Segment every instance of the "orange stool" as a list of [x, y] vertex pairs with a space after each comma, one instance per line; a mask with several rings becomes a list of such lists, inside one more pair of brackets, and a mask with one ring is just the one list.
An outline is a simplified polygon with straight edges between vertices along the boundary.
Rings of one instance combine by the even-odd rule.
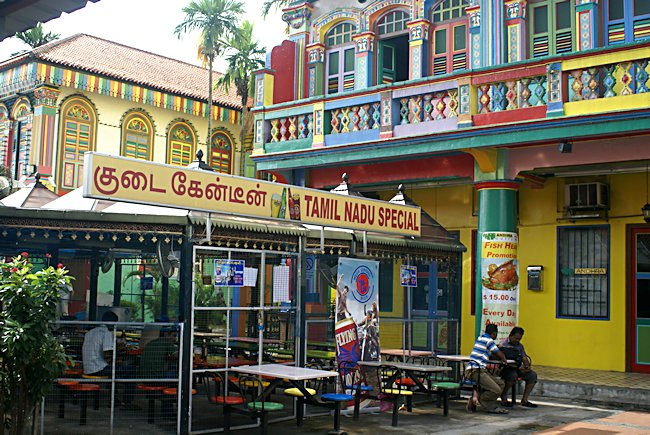
[[148, 418], [147, 420], [149, 424], [154, 424], [155, 408], [155, 403], [156, 395], [168, 388], [163, 385], [147, 385], [139, 384], [136, 388], [141, 391], [143, 391], [146, 393], [146, 397], [148, 401]]
[[57, 383], [57, 387], [59, 398], [59, 403], [58, 418], [64, 418], [65, 406], [65, 399], [66, 391], [70, 389], [73, 385], [78, 385], [78, 381], [66, 380], [59, 380]]
[[81, 404], [80, 425], [86, 425], [87, 419], [87, 403], [88, 395], [92, 393], [94, 394], [94, 400], [93, 409], [98, 410], [99, 408], [99, 395], [100, 387], [98, 384], [82, 383], [78, 383], [75, 385], [68, 386], [71, 390], [79, 392]]

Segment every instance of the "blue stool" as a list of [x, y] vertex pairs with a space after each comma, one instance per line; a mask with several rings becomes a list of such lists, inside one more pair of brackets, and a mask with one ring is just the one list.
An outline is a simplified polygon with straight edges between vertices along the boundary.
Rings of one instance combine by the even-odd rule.
[[347, 433], [340, 430], [340, 406], [342, 402], [348, 402], [354, 400], [354, 396], [349, 394], [339, 393], [329, 393], [321, 395], [321, 400], [334, 403], [334, 431], [329, 433], [343, 435]]

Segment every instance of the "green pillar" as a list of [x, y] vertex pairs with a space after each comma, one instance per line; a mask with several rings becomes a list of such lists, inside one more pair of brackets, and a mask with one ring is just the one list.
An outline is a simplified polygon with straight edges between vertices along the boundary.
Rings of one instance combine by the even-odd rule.
[[476, 337], [485, 328], [481, 323], [482, 303], [481, 269], [480, 264], [482, 256], [482, 239], [483, 233], [496, 231], [513, 233], [517, 231], [517, 193], [520, 183], [510, 180], [495, 180], [475, 183], [475, 187], [479, 196], [478, 232], [476, 243], [476, 257], [477, 263], [475, 280], [476, 284], [475, 291], [475, 327]]

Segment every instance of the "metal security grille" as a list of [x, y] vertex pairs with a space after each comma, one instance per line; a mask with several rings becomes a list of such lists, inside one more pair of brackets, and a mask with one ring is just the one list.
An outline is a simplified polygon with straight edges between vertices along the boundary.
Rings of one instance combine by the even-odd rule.
[[595, 226], [591, 227], [558, 227], [558, 316], [562, 317], [595, 318], [607, 318], [609, 311], [609, 226]]

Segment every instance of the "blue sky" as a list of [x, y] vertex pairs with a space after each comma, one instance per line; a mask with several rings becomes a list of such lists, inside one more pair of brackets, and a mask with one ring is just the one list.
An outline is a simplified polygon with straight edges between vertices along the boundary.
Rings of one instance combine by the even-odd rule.
[[[78, 33], [85, 33], [151, 52], [198, 65], [196, 57], [196, 46], [197, 34], [187, 34], [181, 41], [173, 35], [173, 30], [183, 19], [182, 9], [191, 0], [101, 0], [96, 3], [90, 3], [84, 8], [43, 24], [45, 30], [61, 34], [62, 38]], [[284, 32], [286, 25], [281, 19], [281, 12], [270, 13], [266, 20], [262, 19], [260, 12], [264, 0], [245, 0], [246, 14], [244, 18], [255, 23], [255, 36], [268, 51], [287, 37]], [[8, 58], [11, 54], [29, 47], [16, 38], [8, 38], [0, 43], [0, 61]], [[225, 71], [225, 62], [219, 60], [215, 66], [216, 71]]]

